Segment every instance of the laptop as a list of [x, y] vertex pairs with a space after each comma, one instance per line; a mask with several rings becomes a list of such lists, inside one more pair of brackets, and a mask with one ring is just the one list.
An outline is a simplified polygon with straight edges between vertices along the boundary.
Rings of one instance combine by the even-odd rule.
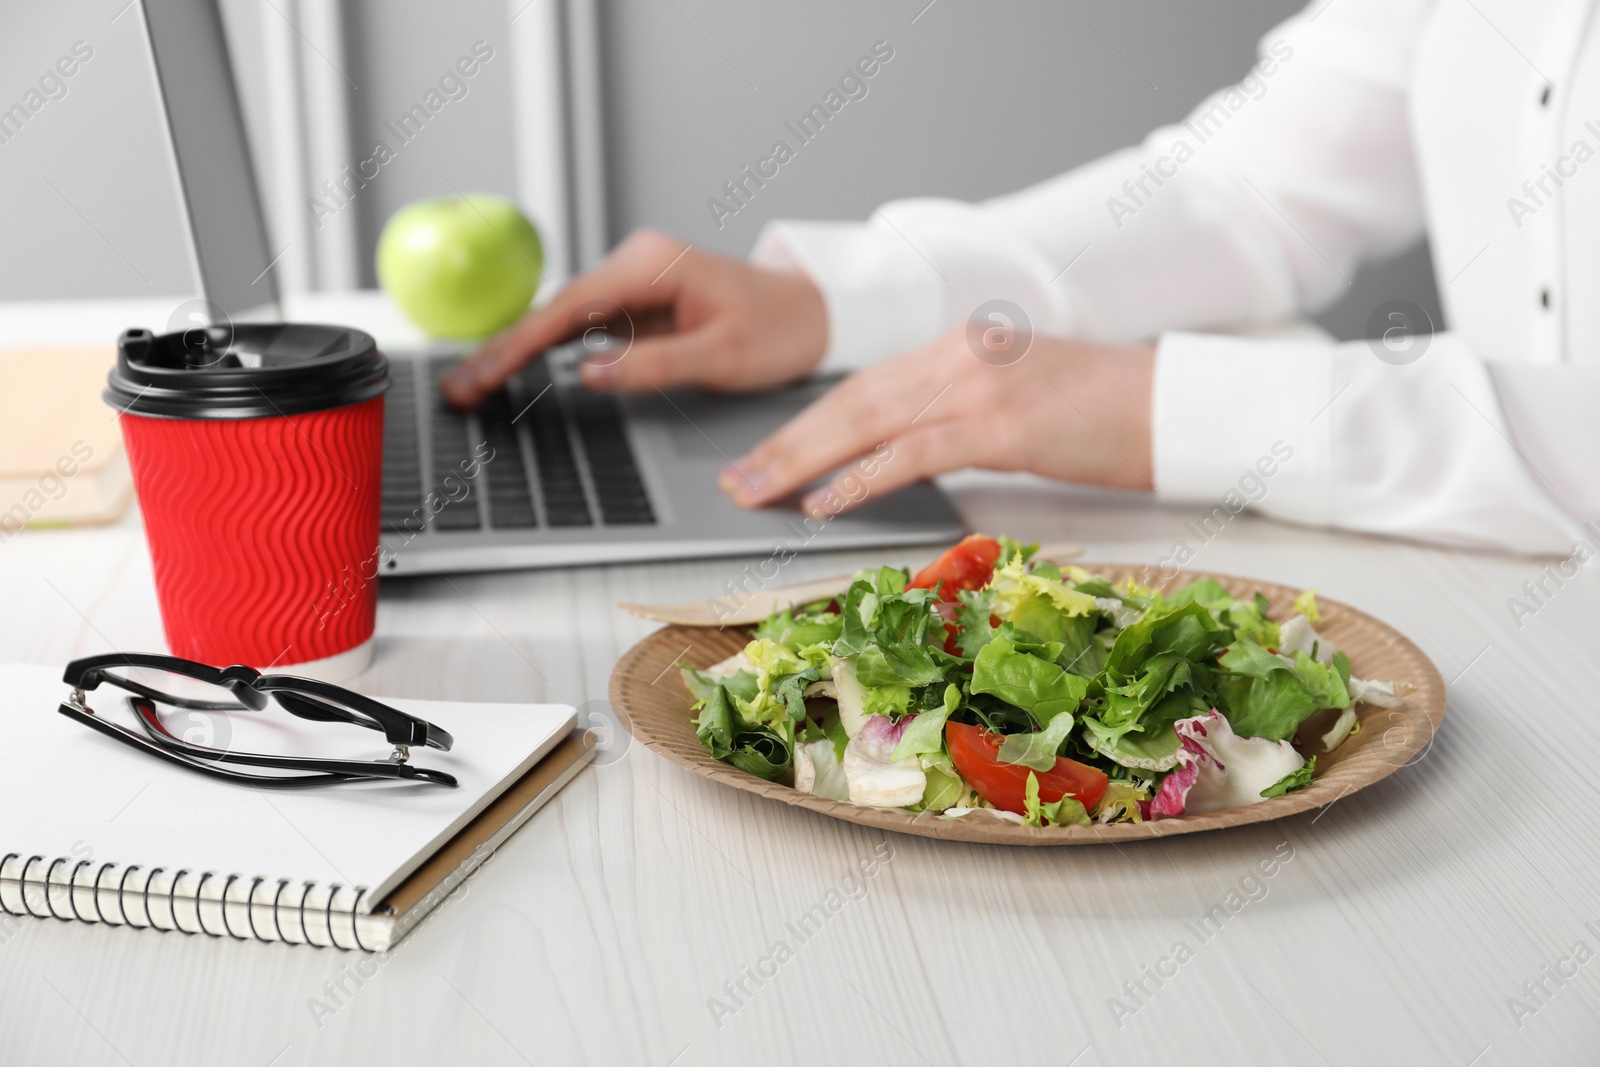
[[[387, 396], [382, 510], [383, 574], [398, 575], [950, 542], [964, 532], [961, 520], [942, 491], [925, 482], [876, 499], [863, 479], [864, 505], [826, 520], [803, 515], [793, 502], [758, 510], [739, 509], [717, 489], [716, 473], [824, 391], [832, 383], [820, 379], [768, 393], [719, 396], [689, 390], [620, 396], [589, 393], [576, 380], [577, 346], [554, 350], [533, 361], [475, 412], [464, 416], [445, 406], [436, 382], [467, 350], [441, 344], [412, 351], [387, 349], [394, 381]], [[277, 300], [265, 223], [216, 0], [141, 0], [206, 302], [236, 320], [276, 316]]]

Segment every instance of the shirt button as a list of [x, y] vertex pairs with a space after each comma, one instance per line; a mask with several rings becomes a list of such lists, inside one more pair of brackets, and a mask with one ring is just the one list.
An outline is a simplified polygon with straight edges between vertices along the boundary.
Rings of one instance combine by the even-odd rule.
[[1550, 292], [1548, 288], [1541, 289], [1540, 298], [1541, 307], [1547, 310], [1550, 306]]

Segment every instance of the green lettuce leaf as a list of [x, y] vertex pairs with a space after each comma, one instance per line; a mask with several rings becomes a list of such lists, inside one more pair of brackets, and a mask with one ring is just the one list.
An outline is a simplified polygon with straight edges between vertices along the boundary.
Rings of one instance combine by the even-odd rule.
[[1022, 601], [1034, 596], [1041, 596], [1047, 599], [1056, 611], [1069, 616], [1092, 615], [1098, 610], [1093, 596], [1069, 587], [1061, 581], [1028, 572], [1021, 558], [1014, 558], [996, 569], [989, 586], [995, 592], [994, 613], [1003, 620], [1010, 620], [1013, 612]]
[[1074, 713], [1088, 691], [1089, 680], [1066, 672], [1055, 663], [1019, 650], [1006, 638], [997, 636], [982, 649], [975, 660], [970, 689], [974, 693], [990, 694], [1026, 711], [1043, 727], [1058, 715]]
[[996, 566], [1003, 566], [1010, 563], [1014, 560], [1026, 564], [1037, 552], [1040, 547], [1038, 543], [1024, 544], [1002, 534], [998, 539], [1001, 547], [1001, 552]]
[[1096, 734], [1104, 728], [1094, 720], [1085, 718], [1083, 736], [1089, 747], [1112, 762], [1131, 769], [1146, 771], [1167, 771], [1178, 765], [1181, 741], [1171, 723], [1145, 732], [1131, 732], [1102, 739]]
[[1308, 621], [1314, 624], [1322, 620], [1323, 616], [1316, 601], [1316, 590], [1313, 588], [1305, 590], [1293, 599], [1293, 607], [1296, 612], [1305, 616]]
[[1252, 642], [1245, 641], [1232, 644], [1220, 661], [1214, 683], [1218, 698], [1218, 708], [1227, 717], [1234, 732], [1242, 737], [1260, 737], [1275, 741], [1291, 738], [1301, 723], [1318, 709], [1319, 705], [1296, 670], [1281, 659]]
[[878, 598], [874, 584], [864, 580], [856, 580], [846, 591], [841, 607], [840, 620], [841, 630], [833, 645], [833, 652], [836, 656], [845, 657], [857, 655], [871, 643], [871, 626], [876, 616]]
[[1214, 614], [1223, 613], [1239, 602], [1214, 579], [1207, 577], [1195, 580], [1168, 594], [1168, 601], [1176, 606], [1182, 606], [1192, 603], [1200, 603]]
[[1206, 661], [1223, 643], [1219, 625], [1204, 604], [1193, 602], [1176, 608], [1160, 605], [1152, 607], [1145, 616], [1119, 632], [1106, 663], [1107, 672], [1125, 679], [1134, 677], [1148, 658], [1164, 652], [1173, 652], [1186, 659]]
[[1073, 716], [1067, 714], [1057, 714], [1042, 731], [1011, 734], [1004, 737], [997, 753], [997, 759], [1001, 762], [1020, 765], [1041, 772], [1053, 769], [1060, 748], [1070, 734], [1074, 724]]
[[926, 784], [919, 810], [930, 811], [942, 810], [956, 805], [967, 795], [968, 789], [963, 780], [956, 774], [939, 768], [925, 768]]
[[843, 726], [842, 721], [836, 708], [826, 716], [822, 724], [823, 733], [833, 743], [836, 761], [842, 764], [843, 756], [849, 741], [849, 737]]
[[815, 667], [810, 667], [802, 671], [771, 678], [771, 692], [774, 698], [783, 703], [791, 720], [797, 723], [806, 719], [806, 710], [803, 693], [806, 687], [821, 678], [821, 671]]
[[1091, 825], [1091, 819], [1082, 804], [1071, 796], [1065, 796], [1055, 802], [1041, 804], [1037, 777], [1030, 772], [1025, 788], [1025, 825], [1038, 826], [1047, 825], [1062, 826], [1069, 825], [1086, 826]]
[[997, 630], [991, 622], [993, 612], [994, 590], [985, 588], [977, 591], [959, 590], [955, 621], [961, 630], [957, 638], [957, 644], [963, 655], [970, 658], [976, 656], [983, 646], [991, 640]]
[[1141, 666], [1141, 673], [1131, 681], [1121, 685], [1112, 685], [1109, 675], [1103, 678], [1104, 699], [1095, 717], [1106, 730], [1114, 734], [1113, 739], [1130, 730], [1139, 729], [1145, 715], [1157, 702], [1175, 690], [1192, 685], [1197, 679], [1197, 671], [1205, 670], [1176, 652], [1165, 652], [1152, 657]]
[[758, 625], [753, 634], [754, 639], [772, 641], [798, 654], [803, 650], [819, 644], [830, 644], [839, 637], [843, 625], [841, 616], [829, 613], [798, 617], [788, 608], [765, 619]]
[[733, 740], [731, 751], [724, 757], [729, 764], [750, 774], [769, 780], [776, 780], [791, 766], [792, 752], [787, 742], [773, 731], [763, 728], [739, 733]]
[[686, 686], [694, 697], [697, 703], [705, 701], [718, 687], [726, 687], [732, 695], [747, 702], [753, 701], [759, 692], [759, 678], [752, 672], [741, 670], [723, 678], [712, 678], [689, 664], [681, 664], [680, 671]]
[[1100, 618], [1098, 610], [1087, 614], [1070, 614], [1059, 609], [1049, 596], [1036, 593], [1023, 597], [1010, 612], [1009, 622], [1017, 636], [1061, 646], [1055, 658], [1065, 669], [1085, 677], [1093, 677], [1103, 664], [1106, 653], [1095, 637]]
[[743, 729], [744, 724], [726, 688], [718, 685], [709, 694], [696, 720], [698, 738], [715, 759], [725, 759], [733, 749], [735, 732]]
[[1315, 767], [1316, 757], [1312, 756], [1301, 768], [1292, 772], [1272, 785], [1261, 791], [1261, 796], [1265, 798], [1276, 797], [1303, 788], [1311, 783]]
[[900, 739], [891, 755], [891, 760], [899, 760], [913, 756], [940, 752], [944, 745], [944, 728], [949, 715], [960, 705], [961, 691], [957, 685], [948, 685], [944, 691], [942, 705], [938, 708], [921, 711], [905, 728]]
[[1350, 703], [1346, 676], [1341, 676], [1340, 670], [1335, 665], [1325, 665], [1313, 659], [1303, 650], [1294, 655], [1294, 670], [1320, 708], [1347, 708]]
[[1088, 746], [1119, 765], [1149, 771], [1168, 771], [1177, 763], [1181, 742], [1172, 726], [1177, 720], [1209, 711], [1209, 702], [1186, 686], [1161, 697], [1135, 723], [1110, 726], [1095, 717], [1083, 718], [1083, 739]]

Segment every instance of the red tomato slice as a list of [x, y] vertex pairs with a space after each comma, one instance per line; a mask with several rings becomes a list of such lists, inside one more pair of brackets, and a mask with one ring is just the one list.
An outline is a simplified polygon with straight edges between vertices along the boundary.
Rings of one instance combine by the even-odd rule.
[[951, 722], [946, 724], [946, 741], [956, 770], [984, 799], [1003, 810], [1025, 815], [1026, 782], [1031, 772], [1037, 776], [1041, 803], [1054, 803], [1069, 794], [1091, 811], [1100, 800], [1108, 787], [1108, 777], [1098, 770], [1073, 760], [1058, 757], [1053, 768], [1041, 773], [1019, 765], [999, 762], [997, 752], [1003, 736], [975, 725]]
[[939, 588], [941, 599], [950, 602], [956, 601], [956, 592], [960, 590], [975, 590], [983, 588], [991, 579], [1000, 556], [1001, 547], [998, 541], [984, 535], [969, 535], [915, 575], [907, 588]]

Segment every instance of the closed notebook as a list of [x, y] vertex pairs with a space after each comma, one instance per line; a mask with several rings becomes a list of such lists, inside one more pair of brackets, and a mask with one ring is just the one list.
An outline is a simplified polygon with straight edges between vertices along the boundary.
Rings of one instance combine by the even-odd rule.
[[[0, 753], [0, 903], [5, 913], [372, 951], [388, 950], [586, 762], [591, 750], [574, 730], [576, 712], [568, 706], [458, 703], [383, 698], [387, 703], [444, 727], [456, 738], [452, 751], [416, 750], [411, 761], [455, 774], [458, 787], [395, 781], [365, 781], [298, 789], [268, 789], [214, 780], [134, 751], [55, 711], [69, 691], [55, 668], [5, 664], [0, 671], [7, 731]], [[386, 754], [382, 737], [362, 729], [305, 721], [271, 710], [206, 716], [178, 711], [163, 714], [169, 731], [198, 743], [247, 751], [372, 759]], [[88, 695], [95, 712], [125, 724], [134, 723], [116, 691], [105, 687]]]
[[0, 537], [2, 542], [24, 527], [109, 522], [123, 514], [133, 496], [133, 486], [115, 413], [100, 399], [108, 370], [116, 361], [114, 346], [0, 349]]

